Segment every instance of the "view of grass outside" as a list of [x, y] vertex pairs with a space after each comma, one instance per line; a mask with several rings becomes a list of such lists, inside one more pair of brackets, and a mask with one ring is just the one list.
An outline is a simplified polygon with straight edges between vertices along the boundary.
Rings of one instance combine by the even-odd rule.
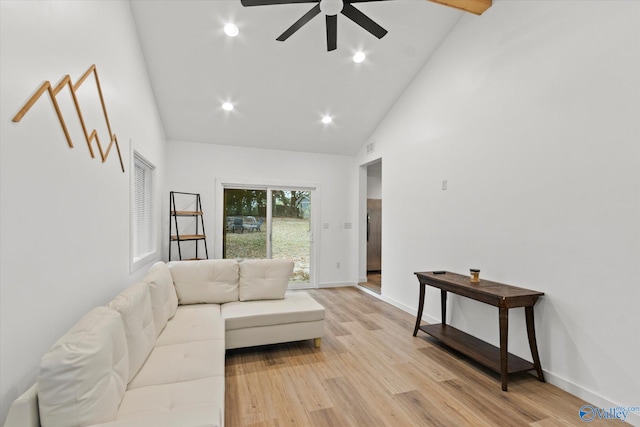
[[[266, 222], [268, 205], [272, 215], [272, 224], [271, 259], [291, 259], [295, 263], [291, 283], [310, 283], [310, 219], [311, 192], [306, 190], [262, 189], [229, 189], [224, 191], [225, 217], [225, 234], [223, 251], [225, 258], [269, 258], [267, 251], [267, 238], [268, 230]], [[269, 205], [267, 197], [272, 197]]]
[[310, 243], [309, 239], [310, 223], [308, 219], [281, 218], [273, 218], [272, 241], [272, 257], [276, 259], [291, 259], [295, 262], [293, 274], [291, 281], [293, 283], [309, 283], [310, 279], [309, 272], [309, 265]]
[[[308, 219], [304, 219], [280, 217], [274, 217], [272, 228], [272, 259], [292, 259], [295, 264], [291, 283], [306, 283], [310, 282], [309, 269], [309, 263], [310, 243], [309, 239], [310, 223]], [[266, 258], [266, 224], [258, 231], [251, 231], [231, 232], [227, 231], [225, 239], [226, 246], [225, 250], [227, 258]]]

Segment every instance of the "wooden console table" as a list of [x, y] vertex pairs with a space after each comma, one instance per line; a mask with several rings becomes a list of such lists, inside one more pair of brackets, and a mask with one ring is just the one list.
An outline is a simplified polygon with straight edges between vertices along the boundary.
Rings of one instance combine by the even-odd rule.
[[[422, 330], [446, 345], [464, 354], [501, 375], [502, 390], [507, 391], [508, 374], [523, 371], [535, 370], [540, 381], [545, 382], [541, 366], [536, 342], [533, 305], [543, 293], [535, 291], [499, 283], [482, 280], [478, 283], [471, 283], [469, 276], [461, 275], [449, 272], [442, 274], [435, 274], [431, 272], [416, 272], [420, 285], [420, 293], [418, 311], [413, 336], [417, 335], [418, 330]], [[451, 326], [446, 324], [446, 310], [447, 292], [467, 297], [499, 308], [500, 349]], [[533, 363], [525, 360], [508, 352], [508, 318], [509, 308], [524, 307], [525, 311], [527, 332]], [[420, 326], [424, 305], [426, 285], [441, 289], [441, 308], [442, 324], [437, 324]]]

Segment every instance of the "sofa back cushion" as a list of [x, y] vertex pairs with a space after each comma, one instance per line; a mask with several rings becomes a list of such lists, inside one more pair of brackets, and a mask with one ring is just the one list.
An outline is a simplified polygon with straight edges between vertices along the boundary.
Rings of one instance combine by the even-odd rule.
[[150, 299], [149, 288], [146, 283], [140, 282], [130, 286], [123, 291], [107, 305], [120, 313], [125, 333], [128, 351], [129, 363], [128, 382], [132, 380], [141, 367], [153, 348], [156, 338]]
[[156, 338], [160, 334], [169, 319], [175, 315], [178, 304], [178, 299], [169, 268], [164, 262], [158, 262], [152, 266], [147, 274], [142, 280], [149, 285], [155, 332]]
[[237, 261], [233, 259], [217, 259], [215, 260], [181, 261], [173, 261], [168, 264], [178, 296], [179, 304], [218, 303], [224, 303], [238, 300], [238, 284], [239, 274]]
[[245, 301], [258, 300], [283, 299], [288, 286], [289, 280], [293, 271], [294, 263], [292, 260], [279, 259], [248, 259], [240, 262], [239, 301]]
[[125, 392], [129, 371], [129, 362], [125, 334], [122, 321], [119, 313], [107, 307], [97, 307], [89, 312], [69, 331], [55, 343], [42, 359], [39, 371], [37, 387], [40, 418], [43, 426], [52, 427], [62, 426], [71, 427], [91, 425], [115, 420], [118, 409]]

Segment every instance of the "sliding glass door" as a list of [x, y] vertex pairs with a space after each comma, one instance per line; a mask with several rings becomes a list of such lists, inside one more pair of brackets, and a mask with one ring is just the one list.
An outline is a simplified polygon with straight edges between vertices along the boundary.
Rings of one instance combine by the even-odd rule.
[[267, 246], [268, 236], [266, 223], [267, 217], [267, 191], [250, 189], [224, 189], [224, 225], [223, 258], [268, 258]]
[[284, 188], [238, 188], [224, 187], [223, 241], [223, 258], [262, 258], [291, 259], [295, 262], [294, 271], [290, 284], [311, 284], [311, 247], [312, 243], [311, 204], [312, 191], [308, 189]]
[[272, 194], [271, 249], [271, 257], [278, 259], [292, 258], [295, 262], [294, 273], [290, 283], [310, 283], [310, 259], [311, 235], [311, 191], [283, 190], [272, 190]]

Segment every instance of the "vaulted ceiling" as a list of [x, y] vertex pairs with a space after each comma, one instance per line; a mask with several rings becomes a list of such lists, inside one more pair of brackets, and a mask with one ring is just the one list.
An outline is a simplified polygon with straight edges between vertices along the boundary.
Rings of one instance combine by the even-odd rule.
[[[318, 15], [284, 42], [275, 39], [312, 8], [314, 4], [289, 4], [243, 8], [239, 0], [132, 0], [131, 4], [156, 99], [168, 139], [208, 143], [332, 154], [353, 155], [363, 144], [460, 18], [464, 12], [424, 0], [392, 0], [353, 4], [389, 32], [380, 40], [342, 15], [338, 15], [337, 49], [328, 53], [324, 16]], [[230, 21], [239, 27], [239, 35], [232, 38], [224, 34], [223, 27]], [[351, 58], [359, 50], [367, 55], [363, 63], [354, 63]], [[235, 110], [225, 111], [221, 106], [223, 102], [232, 102]], [[334, 120], [324, 125], [321, 120], [326, 114]]]

